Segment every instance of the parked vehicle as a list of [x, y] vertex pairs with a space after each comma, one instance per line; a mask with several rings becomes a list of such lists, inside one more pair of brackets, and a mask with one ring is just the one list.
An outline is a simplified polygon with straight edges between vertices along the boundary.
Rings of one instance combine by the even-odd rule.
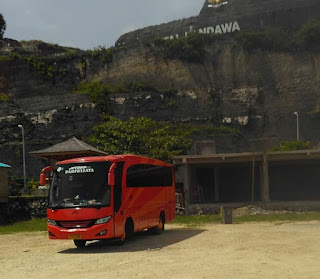
[[49, 167], [44, 168], [40, 176], [40, 184], [45, 185], [49, 172], [53, 173], [50, 189], [47, 213], [48, 221], [48, 231], [50, 239], [72, 239], [77, 247], [84, 247], [87, 241], [106, 239], [118, 239], [121, 244], [131, 237], [135, 232], [147, 229], [155, 233], [161, 233], [164, 229], [165, 223], [174, 219], [175, 215], [175, 186], [173, 166], [158, 160], [132, 155], [113, 155], [104, 157], [87, 157], [68, 160], [57, 163], [56, 168]]

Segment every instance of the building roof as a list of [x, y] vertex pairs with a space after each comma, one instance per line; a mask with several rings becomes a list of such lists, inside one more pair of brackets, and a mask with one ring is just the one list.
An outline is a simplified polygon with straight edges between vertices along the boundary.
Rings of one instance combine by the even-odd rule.
[[10, 168], [12, 167], [8, 165], [3, 163], [0, 163], [0, 167], [6, 168]]
[[275, 152], [269, 152], [265, 153], [261, 152], [235, 153], [220, 154], [206, 155], [189, 155], [177, 156], [173, 158], [173, 162], [177, 165], [184, 164], [206, 164], [231, 163], [257, 161], [261, 161], [265, 160], [269, 161], [292, 161], [314, 159], [320, 159], [320, 149], [316, 150], [301, 150], [297, 151]]
[[57, 161], [69, 159], [78, 157], [97, 156], [106, 156], [108, 153], [103, 152], [80, 140], [75, 137], [45, 149], [29, 152], [35, 157], [47, 159], [52, 159]]

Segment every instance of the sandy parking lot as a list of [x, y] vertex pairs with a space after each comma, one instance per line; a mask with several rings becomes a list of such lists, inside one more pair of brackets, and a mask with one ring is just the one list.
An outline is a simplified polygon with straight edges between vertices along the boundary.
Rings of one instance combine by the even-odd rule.
[[115, 246], [110, 243], [99, 242], [91, 243], [84, 249], [76, 249], [72, 241], [55, 241], [47, 239], [46, 233], [26, 233], [0, 236], [0, 278], [6, 279], [15, 278], [115, 278], [119, 279], [124, 278], [229, 278], [320, 278], [320, 222], [306, 222], [302, 223], [269, 223], [230, 225], [209, 225], [199, 228], [185, 228], [175, 225], [167, 225], [167, 231], [159, 236], [150, 235], [145, 233], [139, 234], [130, 242], [121, 247]]

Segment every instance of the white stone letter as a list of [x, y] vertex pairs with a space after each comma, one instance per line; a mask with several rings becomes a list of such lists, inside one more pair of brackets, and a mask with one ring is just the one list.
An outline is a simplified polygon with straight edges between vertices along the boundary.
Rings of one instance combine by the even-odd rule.
[[232, 25], [233, 25], [231, 21], [230, 23], [226, 23], [221, 25], [223, 33], [230, 33], [232, 30]]
[[232, 32], [239, 31], [240, 31], [240, 28], [238, 22], [237, 21], [233, 23], [233, 25]]
[[220, 25], [217, 25], [215, 29], [215, 34], [222, 34], [222, 31]]
[[215, 31], [213, 27], [207, 27], [207, 31], [206, 29], [207, 33], [207, 34], [214, 33], [214, 31]]

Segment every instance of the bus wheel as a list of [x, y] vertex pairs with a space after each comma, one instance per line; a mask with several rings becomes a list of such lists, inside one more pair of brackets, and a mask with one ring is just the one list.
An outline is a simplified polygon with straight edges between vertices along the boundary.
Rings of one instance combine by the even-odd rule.
[[125, 238], [126, 240], [130, 240], [133, 236], [134, 232], [134, 226], [133, 221], [130, 217], [130, 219], [127, 219], [125, 226]]
[[77, 248], [81, 248], [85, 247], [86, 243], [86, 241], [84, 240], [74, 240], [74, 243]]
[[165, 218], [163, 213], [161, 213], [159, 217], [159, 220], [158, 225], [147, 230], [153, 234], [157, 234], [157, 235], [164, 231], [165, 229]]
[[124, 235], [117, 241], [117, 245], [122, 245], [127, 241], [131, 239], [134, 233], [134, 227], [132, 219], [127, 219], [127, 220], [125, 224], [125, 228]]

